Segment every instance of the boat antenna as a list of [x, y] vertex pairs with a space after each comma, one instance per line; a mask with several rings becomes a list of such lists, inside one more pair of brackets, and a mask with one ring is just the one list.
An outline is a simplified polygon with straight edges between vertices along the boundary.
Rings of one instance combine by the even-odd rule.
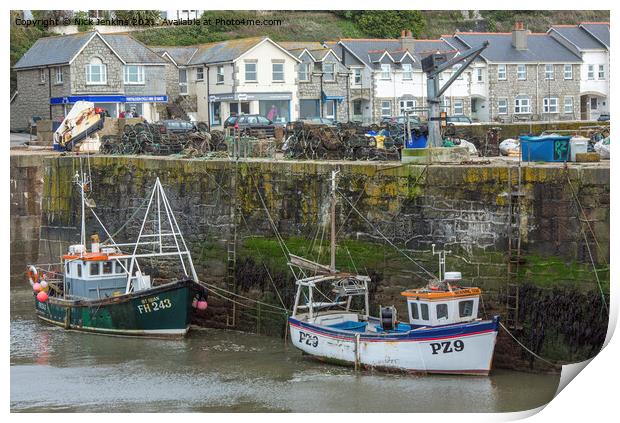
[[75, 184], [80, 188], [81, 202], [81, 232], [80, 243], [85, 249], [86, 243], [86, 239], [85, 216], [85, 190], [90, 182], [90, 178], [88, 178], [85, 172], [81, 172], [82, 168], [82, 160], [80, 157], [80, 172], [76, 171], [73, 179]]
[[336, 176], [341, 170], [332, 170], [331, 181], [331, 210], [330, 214], [331, 220], [331, 242], [330, 240], [331, 254], [330, 269], [332, 273], [336, 273], [336, 216], [335, 218], [336, 210], [336, 203], [337, 183]]
[[451, 252], [452, 251], [443, 250], [435, 251], [435, 245], [433, 242], [432, 247], [432, 254], [434, 255], [438, 255], [439, 267], [439, 274], [438, 276], [439, 282], [443, 281], [443, 278], [445, 275], [446, 254], [450, 254]]

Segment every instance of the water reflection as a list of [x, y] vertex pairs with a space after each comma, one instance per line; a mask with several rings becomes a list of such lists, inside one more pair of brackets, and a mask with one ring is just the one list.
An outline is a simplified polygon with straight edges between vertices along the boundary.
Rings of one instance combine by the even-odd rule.
[[[11, 410], [16, 411], [295, 411], [303, 412], [354, 411], [366, 412], [381, 411], [513, 411], [537, 407], [551, 399], [559, 381], [559, 375], [535, 375], [496, 370], [491, 377], [411, 376], [373, 372], [356, 373], [353, 369], [325, 364], [302, 357], [300, 353], [279, 339], [232, 331], [196, 330], [185, 340], [163, 340], [129, 339], [69, 332], [35, 320], [31, 295], [24, 285], [11, 288]], [[33, 380], [37, 385], [37, 392], [46, 392], [45, 399], [32, 395]]]

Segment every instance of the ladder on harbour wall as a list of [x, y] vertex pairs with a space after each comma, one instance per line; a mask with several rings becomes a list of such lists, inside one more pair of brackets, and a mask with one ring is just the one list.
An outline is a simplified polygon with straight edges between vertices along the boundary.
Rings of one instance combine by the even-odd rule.
[[[226, 281], [227, 289], [232, 292], [236, 292], [236, 265], [237, 259], [236, 255], [237, 237], [237, 226], [238, 214], [236, 196], [236, 187], [237, 169], [235, 165], [235, 169], [231, 172], [230, 205], [230, 209], [229, 213], [230, 223], [230, 233], [227, 242], [227, 268]], [[232, 327], [236, 326], [236, 303], [232, 301], [232, 307], [231, 314], [226, 316], [226, 325]]]
[[512, 167], [508, 167], [508, 200], [509, 214], [507, 272], [506, 309], [506, 326], [513, 329], [519, 329], [519, 266], [522, 259], [521, 254], [521, 205], [524, 194], [522, 190], [521, 161], [519, 161], [517, 181], [516, 186], [513, 182], [512, 173]]

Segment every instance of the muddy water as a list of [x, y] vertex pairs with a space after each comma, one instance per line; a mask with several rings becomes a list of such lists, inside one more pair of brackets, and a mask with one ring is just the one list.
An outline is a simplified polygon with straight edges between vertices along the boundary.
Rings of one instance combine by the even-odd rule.
[[559, 382], [559, 375], [537, 375], [497, 370], [489, 377], [419, 376], [392, 375], [370, 372], [356, 372], [352, 369], [319, 363], [302, 357], [299, 352], [279, 339], [231, 331], [209, 330], [195, 330], [187, 339], [178, 341], [129, 339], [69, 332], [45, 324], [34, 317], [32, 298], [26, 284], [13, 282], [11, 289], [11, 410], [17, 412], [71, 411], [82, 412], [178, 412], [186, 411], [255, 412], [267, 411], [328, 412], [350, 412], [516, 411], [537, 407], [551, 400]]

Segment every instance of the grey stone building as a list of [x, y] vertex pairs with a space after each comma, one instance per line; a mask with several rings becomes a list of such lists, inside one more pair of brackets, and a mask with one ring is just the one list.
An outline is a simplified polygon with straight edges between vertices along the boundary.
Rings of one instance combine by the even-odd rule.
[[487, 121], [508, 121], [531, 120], [537, 121], [554, 120], [580, 120], [580, 102], [581, 58], [549, 35], [545, 33], [532, 33], [524, 28], [523, 24], [517, 23], [512, 33], [457, 33], [452, 36], [460, 50], [477, 46], [488, 40], [490, 44], [482, 53], [480, 57], [486, 63], [487, 85], [487, 94], [482, 99], [482, 104], [488, 108]]
[[345, 122], [351, 120], [349, 79], [350, 75], [349, 70], [340, 60], [332, 49], [317, 42], [282, 42], [278, 43], [299, 59], [296, 83], [298, 88], [299, 108], [299, 119], [305, 119], [315, 117], [320, 117]]
[[78, 34], [40, 38], [14, 66], [17, 77], [17, 91], [11, 100], [11, 130], [26, 129], [33, 117], [61, 120], [76, 101], [91, 101], [108, 112], [110, 116], [116, 117], [124, 111], [131, 110], [149, 120], [158, 120], [155, 104], [167, 101], [165, 72], [166, 61], [151, 50], [126, 34], [101, 34], [97, 32], [87, 32]]

